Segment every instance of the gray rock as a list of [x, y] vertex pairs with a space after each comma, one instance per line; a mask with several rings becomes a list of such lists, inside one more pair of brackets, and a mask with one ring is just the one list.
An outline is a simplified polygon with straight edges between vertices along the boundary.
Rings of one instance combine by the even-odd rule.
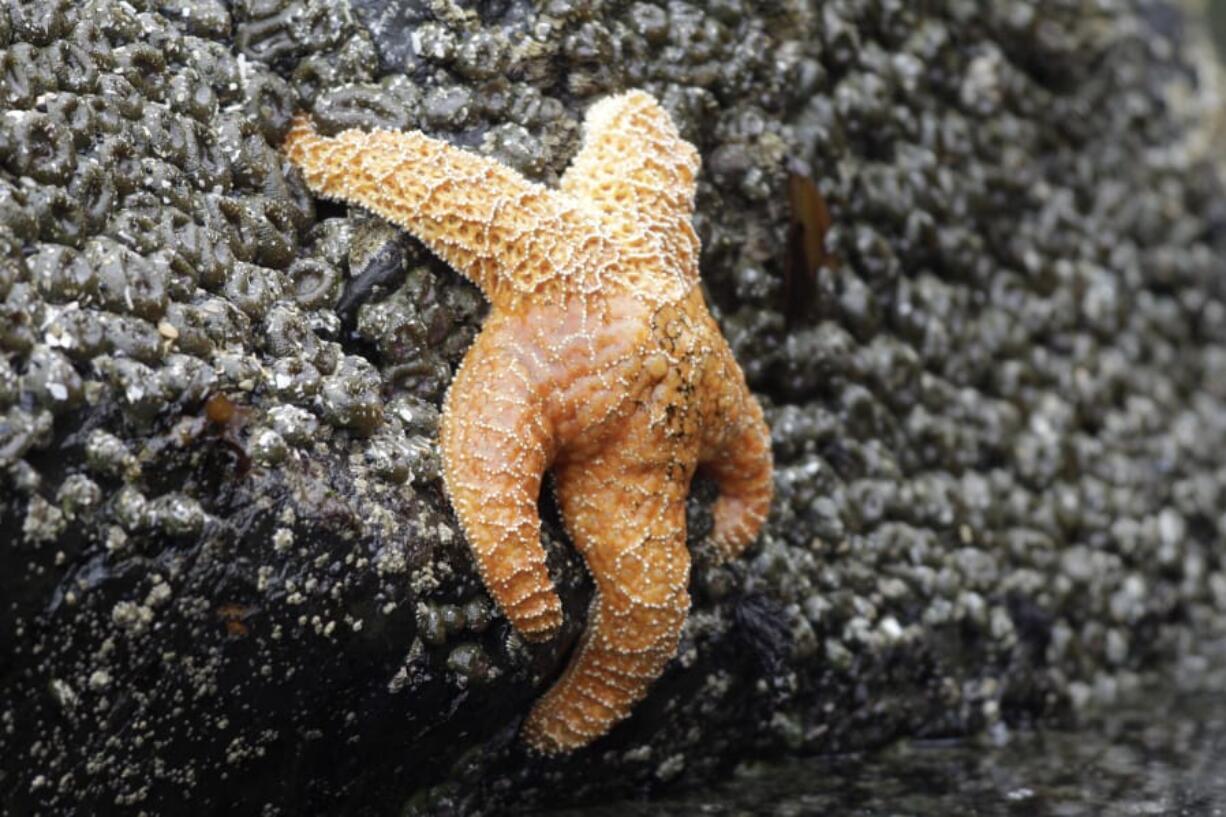
[[[719, 0], [715, 2], [320, 0], [57, 0], [13, 3], [0, 7], [0, 811], [11, 813], [478, 814], [705, 781], [742, 757], [869, 748], [903, 735], [948, 735], [1078, 710], [1188, 656], [1226, 609], [1223, 557], [1226, 429], [1226, 208], [1194, 103], [1215, 86], [1186, 79], [1211, 68], [1174, 32], [1153, 28], [1133, 0], [906, 3], [878, 0]], [[488, 600], [441, 488], [436, 441], [440, 400], [485, 311], [477, 291], [398, 232], [362, 213], [315, 200], [276, 149], [296, 109], [311, 110], [322, 128], [417, 127], [553, 183], [575, 152], [585, 105], [630, 86], [655, 92], [706, 161], [697, 196], [704, 289], [772, 424], [778, 498], [758, 546], [734, 564], [713, 568], [702, 556], [713, 486], [698, 480], [687, 516], [695, 552], [694, 607], [676, 659], [632, 717], [585, 751], [543, 762], [513, 740], [520, 717], [560, 670], [582, 628], [591, 586], [545, 492], [543, 540], [568, 613], [566, 631], [550, 645], [524, 644]]]

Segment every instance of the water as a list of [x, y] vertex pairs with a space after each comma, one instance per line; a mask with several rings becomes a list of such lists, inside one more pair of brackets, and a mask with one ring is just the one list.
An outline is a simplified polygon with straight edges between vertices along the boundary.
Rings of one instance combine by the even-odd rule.
[[1092, 718], [1075, 731], [1017, 731], [996, 737], [943, 741], [909, 741], [869, 754], [791, 760], [743, 769], [720, 785], [646, 802], [628, 802], [548, 814], [553, 817], [675, 817], [706, 814], [718, 817], [798, 817], [810, 815], [869, 817], [1023, 817], [1098, 817], [1102, 815], [1159, 815], [1175, 817], [1226, 817], [1226, 683], [1201, 681], [1195, 689], [1158, 688]]

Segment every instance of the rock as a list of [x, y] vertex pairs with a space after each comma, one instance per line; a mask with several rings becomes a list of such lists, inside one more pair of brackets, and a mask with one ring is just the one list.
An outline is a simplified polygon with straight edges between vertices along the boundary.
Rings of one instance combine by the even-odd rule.
[[[1186, 657], [1224, 608], [1226, 397], [1226, 210], [1199, 109], [1219, 104], [1186, 77], [1216, 69], [1139, 1], [904, 4], [887, 0], [669, 2], [324, 0], [55, 0], [0, 9], [0, 586], [0, 810], [10, 813], [212, 813], [478, 814], [703, 782], [743, 757], [865, 748], [905, 735], [949, 735], [1074, 710]], [[560, 669], [582, 625], [591, 589], [545, 495], [545, 539], [569, 626], [554, 644], [525, 645], [489, 603], [441, 489], [435, 445], [439, 401], [485, 310], [475, 290], [402, 235], [364, 214], [316, 201], [275, 150], [294, 109], [312, 109], [322, 127], [420, 127], [551, 184], [574, 153], [584, 106], [629, 86], [655, 92], [707, 161], [698, 196], [704, 287], [772, 423], [778, 500], [759, 545], [734, 565], [694, 569], [694, 608], [676, 660], [633, 717], [589, 750], [542, 764], [514, 741], [518, 720]], [[687, 517], [696, 550], [710, 527], [711, 486], [698, 482]]]

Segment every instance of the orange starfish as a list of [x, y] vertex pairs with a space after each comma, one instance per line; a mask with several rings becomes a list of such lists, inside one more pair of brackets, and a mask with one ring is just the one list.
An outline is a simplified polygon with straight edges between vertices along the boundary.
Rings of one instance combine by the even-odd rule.
[[486, 586], [514, 627], [528, 640], [546, 640], [559, 629], [563, 613], [540, 546], [537, 501], [544, 472], [552, 467], [562, 518], [597, 585], [584, 638], [560, 680], [534, 705], [523, 730], [527, 742], [541, 752], [556, 753], [584, 746], [626, 716], [674, 655], [689, 606], [685, 502], [697, 466], [713, 477], [719, 488], [712, 539], [721, 558], [733, 558], [754, 539], [769, 508], [772, 492], [770, 437], [760, 409], [704, 301], [698, 282], [698, 240], [691, 224], [699, 156], [650, 94], [633, 92], [600, 101], [586, 115], [583, 146], [555, 191], [531, 182], [505, 166], [418, 133], [344, 131], [332, 139], [316, 135], [305, 116], [297, 118], [283, 148], [317, 193], [363, 206], [403, 227], [481, 288], [493, 308], [447, 394], [440, 431], [446, 486]]

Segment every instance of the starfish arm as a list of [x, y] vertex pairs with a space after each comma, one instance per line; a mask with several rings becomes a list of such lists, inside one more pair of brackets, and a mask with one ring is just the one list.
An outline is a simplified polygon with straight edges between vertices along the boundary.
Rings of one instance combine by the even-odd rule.
[[713, 402], [715, 408], [708, 423], [699, 467], [716, 482], [720, 493], [713, 508], [714, 524], [711, 540], [722, 561], [736, 557], [755, 539], [769, 511], [773, 493], [773, 465], [769, 431], [759, 404], [747, 387], [743, 374], [725, 345], [722, 372]]
[[594, 218], [566, 196], [527, 180], [505, 165], [416, 132], [346, 130], [332, 138], [317, 134], [306, 115], [297, 116], [282, 148], [301, 169], [308, 184], [316, 194], [365, 207], [408, 231], [452, 267], [475, 283], [493, 304], [505, 304], [567, 275], [583, 259], [573, 248], [578, 244], [595, 256], [605, 249], [579, 239], [599, 232]]
[[540, 523], [537, 502], [543, 474], [552, 458], [553, 436], [544, 419], [536, 389], [525, 367], [488, 326], [470, 349], [447, 394], [440, 430], [445, 486], [466, 535], [487, 590], [514, 627], [528, 640], [549, 639], [562, 623], [561, 604], [546, 567], [545, 554], [539, 539]]
[[560, 468], [557, 485], [560, 508], [575, 543], [584, 557], [597, 585], [584, 635], [564, 674], [532, 709], [524, 725], [524, 739], [537, 751], [553, 754], [574, 750], [607, 732], [613, 724], [625, 718], [674, 656], [689, 607], [688, 584], [690, 556], [686, 546], [684, 494], [688, 483], [670, 482], [657, 467], [645, 467], [633, 445], [618, 445], [624, 452]]
[[561, 190], [598, 207], [606, 219], [619, 226], [624, 238], [645, 231], [689, 281], [697, 281], [699, 241], [692, 227], [697, 174], [702, 163], [695, 147], [682, 138], [665, 109], [650, 95], [639, 90], [603, 99], [590, 108], [585, 118], [583, 144], [560, 182]]

